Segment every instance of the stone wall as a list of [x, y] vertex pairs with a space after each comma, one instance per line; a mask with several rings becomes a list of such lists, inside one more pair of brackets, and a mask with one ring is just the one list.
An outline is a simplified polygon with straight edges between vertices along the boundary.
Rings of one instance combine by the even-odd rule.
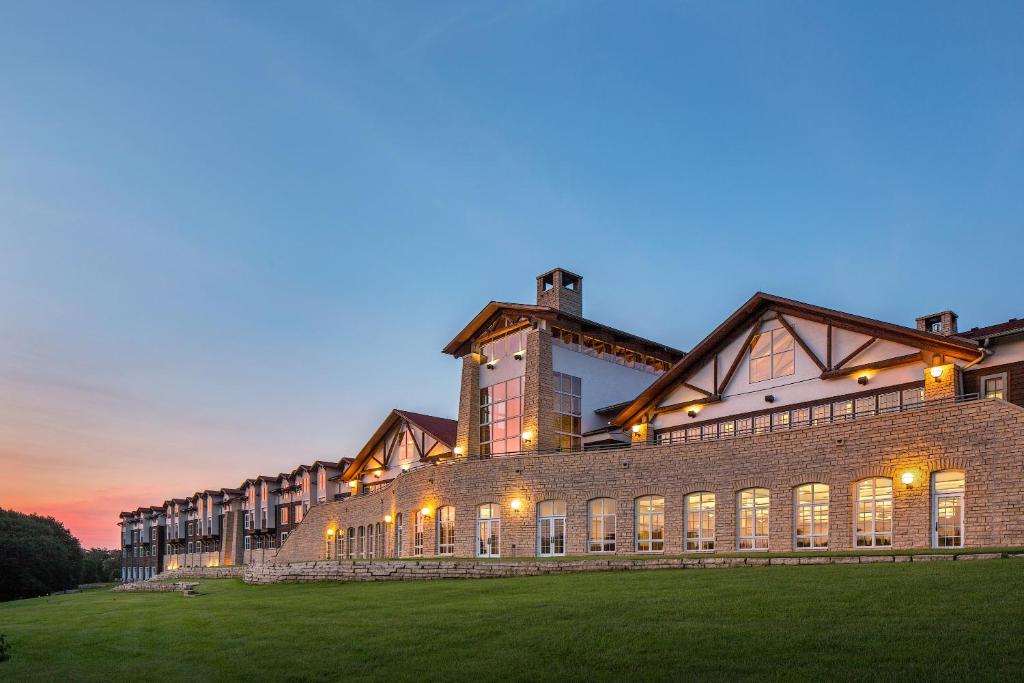
[[238, 578], [242, 577], [245, 567], [241, 566], [221, 566], [217, 567], [184, 567], [179, 569], [166, 571], [161, 573], [155, 577], [150, 581], [164, 581], [178, 579], [205, 579]]
[[500, 578], [573, 573], [639, 570], [721, 568], [788, 565], [863, 564], [878, 563], [1001, 559], [1002, 553], [968, 554], [874, 555], [852, 556], [763, 557], [656, 557], [640, 559], [612, 558], [602, 559], [510, 561], [466, 560], [397, 560], [373, 562], [325, 561], [285, 564], [259, 564], [250, 566], [245, 572], [244, 581], [251, 584], [330, 581], [341, 582], [423, 580], [466, 578]]
[[[830, 550], [852, 549], [855, 482], [868, 477], [883, 476], [893, 479], [893, 536], [895, 549], [928, 548], [931, 543], [930, 472], [957, 467], [965, 472], [965, 545], [969, 547], [1024, 546], [1024, 409], [1000, 400], [982, 401], [925, 405], [913, 411], [711, 442], [635, 447], [616, 451], [529, 455], [488, 459], [457, 459], [401, 474], [383, 491], [314, 506], [272, 561], [284, 564], [329, 558], [335, 546], [325, 543], [328, 530], [375, 524], [401, 512], [404, 522], [403, 547], [395, 550], [393, 525], [388, 525], [386, 556], [412, 557], [412, 522], [417, 509], [431, 512], [424, 529], [423, 556], [433, 556], [436, 545], [436, 509], [449, 504], [456, 508], [455, 557], [474, 557], [476, 506], [493, 501], [501, 508], [501, 556], [530, 557], [536, 554], [535, 508], [544, 499], [566, 500], [566, 554], [586, 554], [588, 500], [599, 497], [614, 498], [617, 510], [617, 553], [634, 554], [634, 500], [652, 494], [665, 497], [665, 554], [683, 553], [683, 497], [693, 491], [715, 493], [717, 551], [735, 550], [737, 491], [754, 486], [770, 489], [770, 550], [793, 550], [794, 487], [818, 481], [830, 485]], [[901, 476], [909, 471], [915, 478], [910, 486], [901, 483]]]

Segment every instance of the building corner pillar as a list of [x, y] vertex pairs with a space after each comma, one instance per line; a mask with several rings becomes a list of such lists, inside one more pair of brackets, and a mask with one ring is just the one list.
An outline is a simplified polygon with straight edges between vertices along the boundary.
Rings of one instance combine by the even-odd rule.
[[480, 389], [480, 377], [479, 370], [482, 357], [476, 353], [469, 353], [462, 357], [463, 361], [461, 379], [457, 432], [455, 448], [457, 453], [462, 455], [475, 454], [479, 452]]
[[553, 359], [551, 334], [547, 330], [538, 328], [530, 331], [527, 335], [526, 360], [523, 397], [523, 433], [530, 433], [530, 440], [522, 444], [522, 451], [554, 450], [557, 446], [554, 420]]

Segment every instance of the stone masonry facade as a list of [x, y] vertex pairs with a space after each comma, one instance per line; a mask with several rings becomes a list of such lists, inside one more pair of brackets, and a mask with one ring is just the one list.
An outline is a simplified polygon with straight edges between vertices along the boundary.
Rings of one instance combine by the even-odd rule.
[[[459, 458], [403, 473], [381, 491], [313, 507], [273, 560], [277, 564], [315, 561], [333, 556], [331, 540], [351, 527], [385, 523], [386, 557], [413, 557], [413, 518], [420, 509], [430, 513], [424, 522], [422, 556], [435, 557], [437, 509], [454, 505], [456, 523], [454, 557], [474, 557], [477, 505], [496, 502], [501, 508], [501, 558], [536, 556], [536, 504], [555, 499], [566, 501], [565, 555], [584, 555], [587, 550], [588, 500], [601, 497], [616, 500], [617, 554], [634, 554], [634, 500], [644, 495], [664, 496], [665, 555], [683, 554], [683, 496], [704, 490], [716, 494], [716, 549], [723, 552], [736, 550], [736, 493], [751, 486], [770, 489], [769, 551], [794, 551], [794, 488], [812, 481], [829, 485], [829, 551], [854, 548], [853, 517], [855, 482], [882, 475], [893, 480], [893, 550], [931, 547], [930, 473], [948, 468], [964, 471], [964, 547], [1024, 546], [1024, 428], [1024, 409], [997, 399], [964, 403], [942, 402], [905, 412], [830, 424], [708, 442], [656, 446], [644, 444], [622, 450], [513, 456], [489, 459]], [[402, 515], [402, 548], [394, 549], [394, 523]], [[915, 477], [909, 486], [901, 480], [908, 471]]]

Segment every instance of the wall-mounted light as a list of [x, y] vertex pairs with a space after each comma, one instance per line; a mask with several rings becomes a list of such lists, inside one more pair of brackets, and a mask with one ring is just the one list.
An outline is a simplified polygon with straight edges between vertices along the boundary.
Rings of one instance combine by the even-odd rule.
[[401, 471], [405, 472], [409, 471], [410, 467], [411, 466], [407, 463], [403, 463], [401, 466]]
[[420, 512], [425, 517], [430, 517], [431, 513], [431, 508], [429, 507], [423, 507]]
[[640, 434], [642, 430], [642, 426], [640, 424], [636, 424], [632, 426], [632, 432], [635, 434]]
[[694, 409], [689, 409], [691, 410], [688, 410], [687, 414], [690, 418], [694, 418], [698, 415], [698, 411]]
[[356, 480], [352, 480], [348, 482], [349, 486], [354, 489], [358, 486], [358, 481]]
[[485, 365], [486, 369], [493, 370], [495, 366], [495, 361], [488, 361]]
[[386, 514], [385, 516], [384, 514], [384, 519], [385, 523], [391, 523], [393, 519], [392, 515], [390, 514]]
[[522, 501], [518, 498], [515, 498], [510, 501], [510, 506], [513, 511], [519, 511], [522, 505]]
[[382, 470], [380, 469], [378, 469], [373, 472], [373, 473], [375, 477], [380, 478], [382, 475]]
[[521, 437], [524, 442], [528, 442], [532, 441], [533, 437], [533, 432], [529, 430], [525, 430], [521, 433]]
[[765, 402], [770, 403], [774, 403], [775, 401], [775, 396], [771, 394], [769, 394], [764, 396], [764, 398]]
[[329, 537], [333, 537], [335, 533], [335, 529], [333, 527], [327, 529], [327, 536]]
[[456, 456], [460, 456], [462, 455], [464, 451], [462, 447], [461, 446], [458, 446], [454, 447], [453, 452]]
[[867, 375], [862, 375], [857, 378], [857, 383], [860, 385], [867, 385], [869, 380], [869, 379]]
[[935, 382], [939, 382], [943, 374], [943, 368], [940, 366], [933, 366], [929, 371], [930, 376], [934, 379]]
[[915, 476], [913, 472], [908, 471], [901, 474], [901, 480], [904, 485], [911, 488], [915, 480]]
[[515, 353], [514, 352], [513, 356], [515, 360], [519, 361], [523, 360], [524, 355], [524, 351], [519, 351]]

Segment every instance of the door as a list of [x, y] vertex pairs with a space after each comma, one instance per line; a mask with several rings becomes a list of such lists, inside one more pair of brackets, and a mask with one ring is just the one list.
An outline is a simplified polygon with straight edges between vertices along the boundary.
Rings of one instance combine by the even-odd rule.
[[935, 495], [934, 512], [934, 530], [933, 545], [938, 548], [963, 546], [963, 494], [958, 493], [948, 494]]

